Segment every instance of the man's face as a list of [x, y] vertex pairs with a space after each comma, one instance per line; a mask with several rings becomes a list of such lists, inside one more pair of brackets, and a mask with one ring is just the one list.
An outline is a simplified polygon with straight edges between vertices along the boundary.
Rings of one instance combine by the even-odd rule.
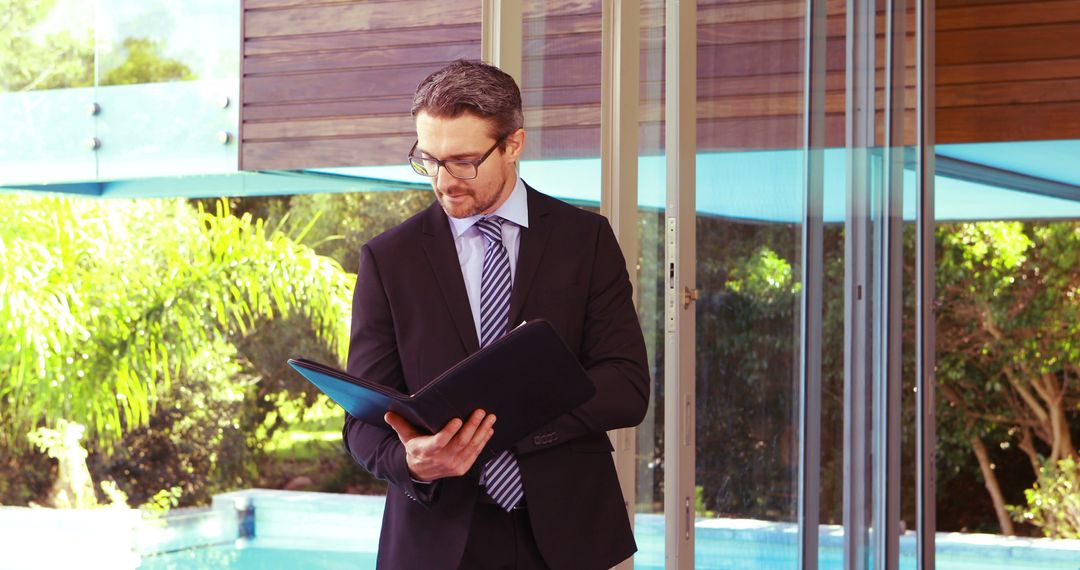
[[[516, 181], [516, 164], [524, 143], [524, 130], [518, 130], [506, 139], [505, 149], [495, 149], [478, 168], [476, 179], [462, 180], [452, 176], [440, 166], [437, 176], [432, 179], [432, 185], [437, 199], [447, 214], [456, 218], [464, 218], [480, 214], [489, 214], [502, 205], [510, 194]], [[490, 121], [468, 113], [453, 118], [435, 117], [422, 111], [417, 114], [416, 125], [418, 142], [415, 154], [443, 160], [479, 160], [497, 141], [490, 136]]]

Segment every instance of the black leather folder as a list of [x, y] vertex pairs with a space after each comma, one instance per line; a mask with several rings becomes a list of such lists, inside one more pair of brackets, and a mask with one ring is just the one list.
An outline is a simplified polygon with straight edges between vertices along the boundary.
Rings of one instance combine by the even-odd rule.
[[367, 423], [386, 426], [383, 417], [387, 409], [402, 416], [415, 426], [430, 433], [438, 432], [453, 418], [465, 419], [477, 408], [496, 414], [495, 432], [485, 448], [486, 453], [499, 453], [546, 424], [586, 402], [596, 391], [578, 360], [547, 321], [535, 320], [522, 325], [450, 368], [415, 394], [408, 395], [387, 387], [308, 360], [290, 359], [289, 364], [353, 416]]

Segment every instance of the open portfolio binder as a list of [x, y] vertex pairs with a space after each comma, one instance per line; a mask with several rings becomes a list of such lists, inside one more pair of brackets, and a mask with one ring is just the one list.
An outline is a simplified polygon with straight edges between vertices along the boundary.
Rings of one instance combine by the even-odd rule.
[[290, 359], [289, 364], [354, 417], [371, 424], [385, 425], [383, 417], [387, 410], [397, 413], [417, 427], [434, 434], [454, 418], [466, 419], [477, 408], [497, 415], [494, 431], [484, 450], [489, 453], [498, 453], [513, 446], [517, 441], [591, 398], [596, 390], [579, 362], [547, 321], [535, 320], [522, 325], [455, 365], [413, 395], [404, 394], [393, 389], [308, 360]]

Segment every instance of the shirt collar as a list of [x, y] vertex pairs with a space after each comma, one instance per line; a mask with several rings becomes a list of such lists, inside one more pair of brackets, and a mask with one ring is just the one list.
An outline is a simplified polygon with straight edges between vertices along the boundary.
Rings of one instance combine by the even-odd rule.
[[[528, 215], [527, 192], [523, 180], [518, 176], [516, 182], [509, 197], [497, 210], [490, 215], [499, 216], [524, 228], [528, 228]], [[464, 218], [457, 218], [447, 215], [454, 233], [455, 239], [459, 237], [476, 223], [483, 216], [477, 215]]]

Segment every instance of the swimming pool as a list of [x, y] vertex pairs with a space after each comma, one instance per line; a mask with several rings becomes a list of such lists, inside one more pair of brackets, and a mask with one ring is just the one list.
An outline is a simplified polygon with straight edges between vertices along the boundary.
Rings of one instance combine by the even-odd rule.
[[[161, 520], [145, 520], [135, 511], [102, 509], [97, 511], [62, 511], [0, 507], [0, 536], [4, 536], [5, 556], [0, 557], [0, 569], [79, 567], [137, 568], [141, 570], [182, 570], [210, 568], [232, 570], [277, 569], [334, 570], [374, 568], [383, 504], [383, 497], [263, 490], [250, 490], [216, 496], [211, 509], [173, 513]], [[751, 570], [796, 567], [797, 528], [794, 524], [742, 519], [700, 519], [695, 528], [697, 570]], [[940, 533], [937, 537], [937, 567], [943, 570], [1080, 570], [1080, 540], [1057, 540]], [[663, 568], [664, 518], [658, 515], [640, 514], [634, 518], [639, 551], [635, 558], [635, 570], [659, 570]], [[821, 526], [820, 568], [842, 569], [843, 532], [839, 526]], [[901, 569], [915, 570], [913, 532], [901, 537]]]
[[137, 568], [144, 570], [232, 569], [241, 570], [273, 569], [353, 570], [375, 568], [375, 554], [364, 552], [309, 550], [261, 547], [253, 545], [220, 545], [191, 549], [145, 557]]

